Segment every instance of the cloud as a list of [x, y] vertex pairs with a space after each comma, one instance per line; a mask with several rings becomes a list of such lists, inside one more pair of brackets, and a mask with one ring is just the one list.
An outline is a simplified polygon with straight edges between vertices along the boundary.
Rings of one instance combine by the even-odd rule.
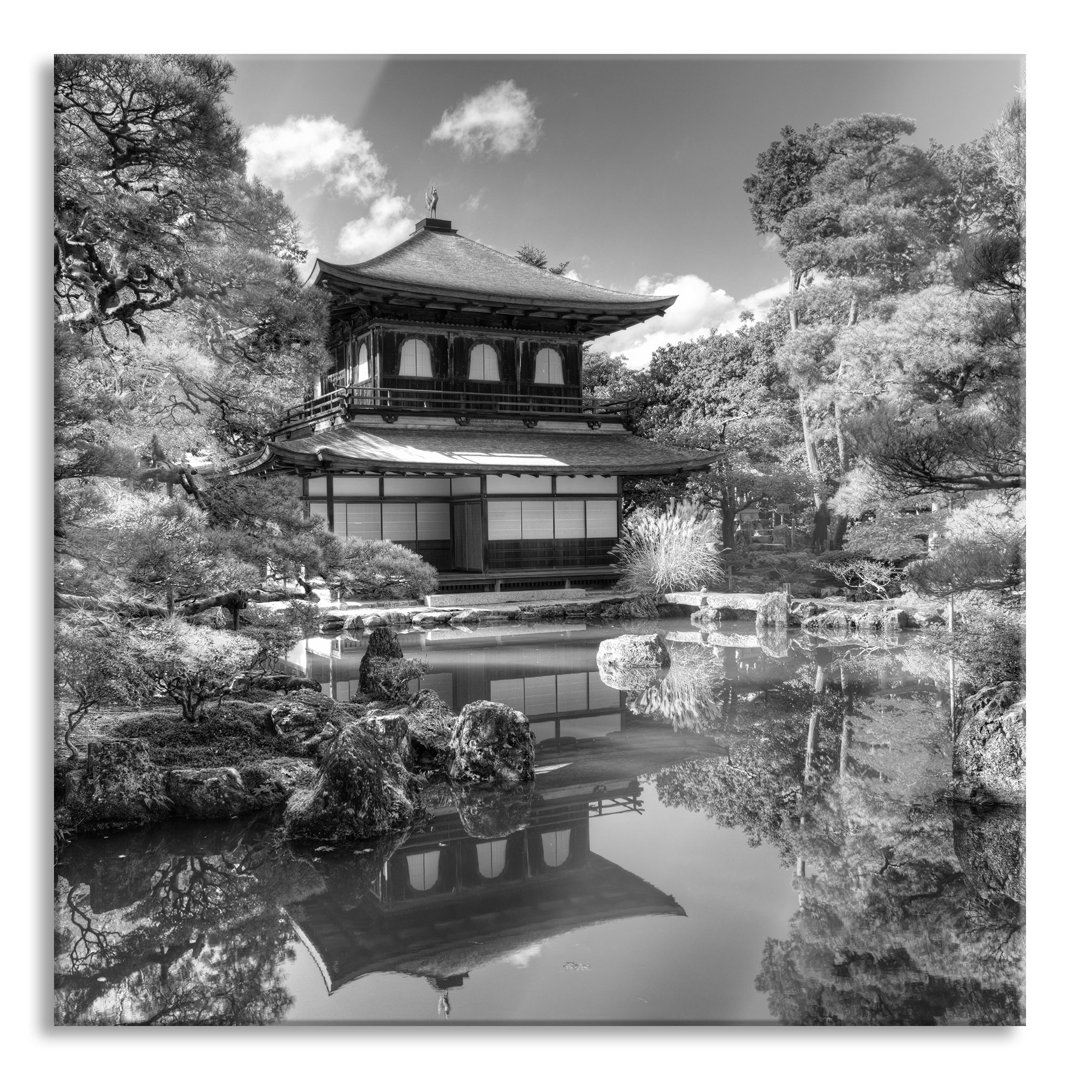
[[654, 350], [664, 345], [699, 337], [714, 328], [722, 332], [738, 328], [740, 311], [749, 310], [758, 318], [762, 317], [774, 300], [786, 294], [788, 282], [781, 282], [738, 300], [696, 275], [689, 274], [654, 280], [647, 278], [639, 280], [633, 291], [658, 296], [677, 294], [678, 298], [664, 316], [651, 318], [642, 323], [599, 339], [591, 345], [595, 350], [625, 355], [633, 368], [647, 367]]
[[306, 178], [313, 180], [317, 191], [330, 190], [337, 194], [367, 200], [384, 193], [392, 187], [387, 178], [387, 170], [361, 129], [352, 129], [331, 116], [319, 117], [290, 117], [277, 125], [261, 124], [248, 129], [243, 142], [248, 153], [248, 177], [256, 176], [274, 187]]
[[445, 111], [438, 125], [432, 130], [428, 141], [448, 141], [456, 145], [466, 158], [478, 153], [503, 157], [520, 150], [528, 152], [536, 147], [541, 131], [542, 123], [526, 93], [510, 80], [489, 87], [472, 97], [464, 100], [453, 110]]
[[347, 222], [339, 233], [338, 248], [342, 253], [361, 261], [378, 255], [401, 242], [412, 233], [414, 226], [412, 209], [408, 200], [395, 194], [385, 194], [377, 197], [372, 201], [367, 215]]
[[484, 193], [484, 189], [470, 195], [462, 204], [462, 209], [471, 212], [475, 212], [479, 210], [482, 205], [482, 198]]

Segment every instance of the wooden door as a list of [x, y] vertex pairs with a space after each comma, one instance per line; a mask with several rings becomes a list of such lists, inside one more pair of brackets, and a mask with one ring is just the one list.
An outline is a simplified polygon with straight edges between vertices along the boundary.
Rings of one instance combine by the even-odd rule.
[[483, 538], [481, 504], [477, 502], [457, 503], [453, 504], [453, 535], [454, 569], [464, 571], [483, 571]]

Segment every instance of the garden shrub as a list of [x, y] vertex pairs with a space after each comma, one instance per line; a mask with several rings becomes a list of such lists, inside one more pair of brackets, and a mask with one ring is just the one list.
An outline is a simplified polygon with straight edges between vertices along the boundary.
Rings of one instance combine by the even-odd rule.
[[1013, 682], [1022, 688], [1025, 680], [1025, 650], [1026, 618], [1022, 609], [991, 603], [972, 603], [965, 604], [957, 613], [953, 642], [959, 678], [965, 689], [972, 692]]
[[353, 537], [344, 542], [341, 563], [328, 578], [328, 585], [354, 598], [366, 600], [417, 599], [438, 590], [438, 572], [418, 554], [389, 540], [369, 540]]
[[620, 585], [631, 590], [659, 593], [715, 587], [720, 583], [722, 568], [720, 537], [714, 515], [687, 504], [681, 504], [664, 512], [642, 507], [629, 516], [624, 524], [624, 534], [613, 550], [620, 573]]
[[206, 701], [223, 696], [235, 674], [249, 667], [260, 649], [258, 644], [241, 634], [190, 625], [174, 617], [138, 629], [132, 633], [132, 647], [141, 685], [137, 687], [146, 696], [157, 694], [167, 696], [180, 705], [183, 719], [196, 723], [202, 718]]
[[860, 601], [888, 599], [901, 595], [906, 577], [905, 569], [890, 562], [847, 551], [835, 551], [822, 554], [813, 565], [829, 574], [836, 580], [851, 589], [855, 590], [855, 599]]

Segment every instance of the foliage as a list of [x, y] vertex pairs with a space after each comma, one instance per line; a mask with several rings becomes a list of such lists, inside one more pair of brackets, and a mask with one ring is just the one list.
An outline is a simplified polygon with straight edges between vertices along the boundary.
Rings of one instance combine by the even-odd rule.
[[260, 586], [269, 563], [275, 573], [293, 573], [305, 560], [316, 563], [327, 544], [324, 526], [300, 526], [300, 502], [284, 483], [267, 480], [263, 498], [240, 497], [244, 482], [210, 479], [239, 456], [257, 449], [274, 419], [327, 367], [325, 298], [303, 288], [295, 267], [306, 256], [297, 243], [298, 225], [279, 195], [246, 178], [241, 133], [224, 106], [233, 70], [223, 59], [187, 56], [58, 56], [54, 65], [55, 165], [54, 175], [55, 441], [57, 584], [62, 608], [93, 607], [140, 615], [172, 612], [178, 601], [210, 600], [224, 589], [235, 608], [243, 603], [238, 592]]
[[240, 635], [191, 625], [172, 617], [132, 631], [132, 647], [139, 674], [138, 689], [143, 695], [164, 694], [180, 705], [183, 719], [196, 724], [202, 719], [206, 701], [222, 696], [234, 675], [251, 665], [258, 651], [258, 644]]
[[546, 254], [543, 250], [529, 243], [523, 243], [516, 252], [517, 258], [528, 265], [541, 269], [546, 269], [551, 273], [557, 276], [565, 274], [569, 266], [569, 261], [565, 261], [555, 266], [549, 266]]
[[1007, 683], [1024, 684], [1026, 623], [1023, 611], [1016, 608], [984, 600], [974, 600], [961, 607], [956, 620], [953, 645], [957, 662], [957, 676], [962, 687], [968, 694]]
[[900, 595], [906, 576], [904, 569], [886, 561], [862, 556], [847, 551], [827, 553], [813, 564], [830, 574], [838, 581], [847, 587], [856, 590], [855, 598], [859, 600], [886, 599]]
[[351, 537], [344, 540], [339, 551], [333, 551], [333, 561], [322, 569], [330, 587], [339, 589], [351, 596], [369, 600], [419, 598], [438, 591], [438, 572], [418, 554], [388, 540], [368, 540]]
[[143, 738], [150, 760], [156, 766], [164, 768], [197, 768], [215, 766], [235, 766], [271, 757], [287, 756], [296, 752], [290, 743], [275, 733], [268, 723], [259, 721], [252, 716], [230, 710], [227, 703], [211, 713], [199, 724], [192, 724], [181, 716], [158, 714], [143, 715], [117, 724], [116, 735], [122, 738]]
[[638, 509], [625, 520], [623, 535], [613, 550], [622, 586], [632, 591], [664, 592], [711, 587], [719, 582], [723, 570], [714, 515], [688, 504], [680, 504], [666, 511]]
[[78, 752], [71, 740], [75, 730], [93, 708], [108, 704], [126, 703], [136, 674], [130, 640], [117, 620], [78, 613], [68, 620], [57, 622], [54, 634], [54, 675], [58, 697], [73, 707], [67, 709], [64, 739], [72, 760], [78, 759]]
[[367, 671], [367, 692], [371, 697], [397, 703], [404, 702], [411, 696], [410, 683], [422, 677], [427, 670], [426, 662], [418, 659], [375, 656], [370, 658]]
[[268, 671], [272, 669], [289, 648], [298, 641], [314, 635], [318, 631], [319, 619], [317, 605], [301, 601], [292, 601], [284, 609], [269, 611], [256, 607], [247, 608], [240, 628], [241, 635], [255, 642], [258, 648], [251, 661], [251, 667]]

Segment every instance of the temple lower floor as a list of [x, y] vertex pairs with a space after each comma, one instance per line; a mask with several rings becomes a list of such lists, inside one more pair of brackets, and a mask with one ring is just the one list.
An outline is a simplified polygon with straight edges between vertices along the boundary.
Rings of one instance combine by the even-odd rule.
[[302, 493], [311, 515], [325, 518], [331, 531], [341, 536], [390, 540], [417, 552], [439, 571], [461, 576], [502, 577], [550, 573], [577, 579], [591, 570], [610, 570], [621, 524], [620, 478], [613, 476], [540, 476], [501, 474], [445, 477], [414, 477], [335, 473], [304, 477]]

